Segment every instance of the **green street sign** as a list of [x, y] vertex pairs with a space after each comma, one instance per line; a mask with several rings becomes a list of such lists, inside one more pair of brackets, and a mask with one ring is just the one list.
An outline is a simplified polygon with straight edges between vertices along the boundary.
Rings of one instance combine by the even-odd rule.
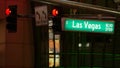
[[96, 20], [80, 19], [75, 19], [67, 18], [63, 18], [62, 21], [62, 29], [66, 31], [77, 31], [90, 32], [103, 33], [114, 33], [114, 21], [110, 21]]

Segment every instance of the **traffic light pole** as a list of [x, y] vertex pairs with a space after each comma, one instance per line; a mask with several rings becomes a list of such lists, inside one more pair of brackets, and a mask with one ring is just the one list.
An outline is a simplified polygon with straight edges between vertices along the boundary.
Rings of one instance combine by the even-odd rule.
[[73, 1], [63, 0], [39, 0], [41, 1], [36, 0], [32, 0], [32, 1], [40, 3], [48, 4], [52, 5], [56, 5], [61, 6], [62, 5], [64, 6], [62, 7], [67, 6], [70, 8], [71, 7], [78, 8], [82, 8], [95, 11], [98, 12], [100, 12], [112, 14], [118, 16], [120, 16], [120, 12], [115, 9], [110, 8], [106, 7], [104, 7], [96, 5], [89, 4], [77, 2]]
[[[115, 17], [109, 16], [105, 16], [101, 14], [95, 14], [97, 15], [93, 14], [78, 14], [74, 15], [73, 13], [73, 15], [69, 14], [63, 14], [62, 17], [73, 17], [80, 18], [93, 19], [120, 19]], [[34, 14], [32, 15], [33, 14], [29, 15], [22, 15], [18, 14], [17, 17], [20, 18], [35, 18], [35, 15]], [[54, 17], [51, 15], [47, 17], [52, 18]]]

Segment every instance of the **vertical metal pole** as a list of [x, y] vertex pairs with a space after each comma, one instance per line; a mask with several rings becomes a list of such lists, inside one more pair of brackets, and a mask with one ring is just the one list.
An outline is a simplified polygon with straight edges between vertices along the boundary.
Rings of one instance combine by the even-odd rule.
[[96, 5], [97, 3], [97, 1], [96, 0], [92, 0], [92, 4]]
[[106, 36], [103, 38], [104, 42], [103, 41], [104, 45], [102, 56], [102, 63], [103, 67], [105, 67], [105, 63], [106, 57], [105, 59], [106, 54], [105, 56], [106, 52], [105, 54], [106, 50]]
[[108, 0], [105, 0], [105, 7], [108, 7]]
[[113, 44], [112, 55], [112, 68], [116, 67], [115, 66], [115, 53], [116, 42], [115, 38], [116, 40], [116, 35], [114, 39], [115, 41], [114, 42], [115, 44]]
[[94, 60], [94, 54], [93, 56], [94, 49], [93, 48], [95, 44], [94, 45], [95, 40], [92, 40], [91, 42], [92, 46], [91, 47], [91, 59], [90, 57], [91, 61], [90, 68], [93, 68]]

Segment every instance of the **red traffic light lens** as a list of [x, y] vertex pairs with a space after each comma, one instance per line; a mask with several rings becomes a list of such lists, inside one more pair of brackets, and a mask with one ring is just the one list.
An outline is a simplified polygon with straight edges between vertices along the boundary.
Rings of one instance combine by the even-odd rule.
[[57, 9], [53, 9], [52, 11], [52, 15], [55, 16], [59, 15], [58, 14], [58, 10]]
[[5, 13], [7, 16], [11, 14], [11, 11], [8, 7], [5, 11]]

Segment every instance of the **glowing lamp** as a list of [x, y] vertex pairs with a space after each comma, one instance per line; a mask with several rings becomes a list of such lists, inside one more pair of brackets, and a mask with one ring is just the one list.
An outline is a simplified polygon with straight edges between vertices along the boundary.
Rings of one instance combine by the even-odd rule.
[[5, 11], [5, 13], [8, 17], [11, 13], [11, 11], [8, 7]]
[[55, 16], [59, 15], [58, 14], [58, 10], [57, 9], [53, 9], [52, 11], [52, 15]]

